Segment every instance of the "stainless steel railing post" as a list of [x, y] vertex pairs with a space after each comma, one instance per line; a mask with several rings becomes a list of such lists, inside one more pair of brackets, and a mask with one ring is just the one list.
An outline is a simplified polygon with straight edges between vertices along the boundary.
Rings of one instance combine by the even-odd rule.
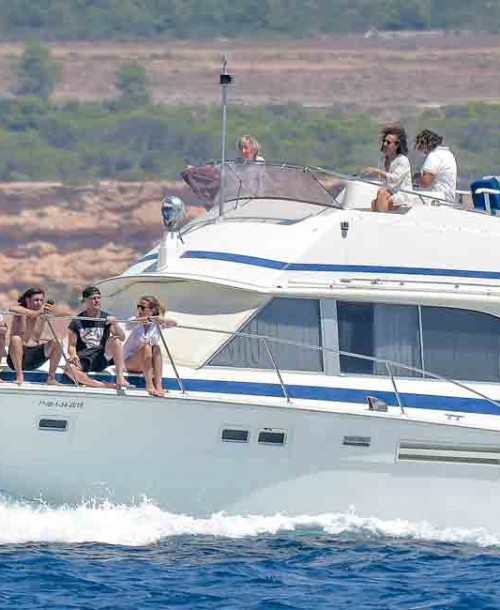
[[274, 359], [270, 349], [268, 343], [267, 339], [264, 339], [264, 342], [267, 352], [272, 363], [279, 380], [283, 393], [287, 403], [291, 402], [285, 385], [280, 371]]
[[74, 383], [76, 387], [79, 387], [79, 383], [74, 375], [70, 364], [64, 349], [64, 345], [57, 335], [50, 319], [46, 315], [45, 317], [46, 322], [49, 328], [61, 351], [61, 353], [66, 364], [68, 375]]
[[165, 339], [165, 338], [162, 332], [162, 328], [158, 320], [154, 319], [155, 324], [159, 333], [163, 346], [164, 347], [175, 375], [179, 388], [182, 393], [185, 394], [185, 388], [181, 378], [178, 372], [174, 359]]
[[396, 384], [392, 371], [390, 364], [387, 361], [385, 362], [388, 373], [388, 374], [391, 380], [398, 404], [402, 413], [402, 414], [407, 415], [406, 414], [400, 395], [398, 390]]

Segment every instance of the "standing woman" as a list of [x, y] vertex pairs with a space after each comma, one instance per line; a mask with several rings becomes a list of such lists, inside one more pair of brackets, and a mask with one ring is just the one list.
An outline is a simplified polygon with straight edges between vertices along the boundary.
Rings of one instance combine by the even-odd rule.
[[412, 192], [412, 176], [410, 163], [407, 155], [408, 153], [407, 136], [404, 128], [398, 125], [391, 125], [384, 128], [381, 133], [381, 151], [384, 155], [384, 168], [365, 167], [363, 173], [379, 178], [384, 183], [378, 190], [376, 198], [372, 203], [372, 210], [382, 212], [393, 211], [399, 208], [411, 207], [413, 196], [397, 191], [401, 189]]
[[132, 328], [123, 348], [125, 365], [128, 372], [143, 372], [147, 392], [151, 395], [157, 397], [163, 397], [165, 393], [162, 384], [162, 356], [160, 346], [161, 338], [159, 326], [163, 328], [176, 325], [175, 321], [165, 319], [165, 308], [155, 296], [146, 295], [141, 297], [137, 304], [138, 315], [130, 319], [127, 326]]

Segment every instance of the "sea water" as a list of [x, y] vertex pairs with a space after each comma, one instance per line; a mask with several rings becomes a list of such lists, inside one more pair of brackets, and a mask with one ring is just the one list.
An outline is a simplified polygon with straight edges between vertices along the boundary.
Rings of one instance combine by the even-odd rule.
[[146, 501], [133, 507], [108, 504], [56, 507], [4, 497], [0, 501], [0, 608], [58, 608], [133, 609], [137, 608], [282, 609], [349, 608], [355, 609], [500, 608], [500, 537], [484, 530], [437, 529], [428, 524], [360, 517], [353, 513], [312, 516], [234, 516], [216, 514], [204, 519], [169, 513]]

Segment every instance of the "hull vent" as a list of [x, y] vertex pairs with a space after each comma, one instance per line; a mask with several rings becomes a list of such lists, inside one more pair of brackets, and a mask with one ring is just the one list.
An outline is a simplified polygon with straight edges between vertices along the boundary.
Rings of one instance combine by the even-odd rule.
[[276, 445], [284, 445], [286, 437], [286, 433], [283, 431], [265, 430], [259, 431], [258, 440], [259, 444]]
[[68, 420], [58, 419], [41, 418], [38, 423], [38, 429], [43, 430], [66, 431], [68, 427]]
[[357, 436], [343, 436], [343, 446], [366, 447], [370, 447], [371, 441], [371, 437]]
[[249, 431], [242, 429], [223, 429], [221, 436], [221, 441], [232, 442], [248, 442], [249, 436]]
[[401, 441], [399, 446], [397, 458], [400, 461], [418, 461], [469, 464], [481, 464], [500, 465], [500, 446], [484, 445], [435, 443], [412, 441]]

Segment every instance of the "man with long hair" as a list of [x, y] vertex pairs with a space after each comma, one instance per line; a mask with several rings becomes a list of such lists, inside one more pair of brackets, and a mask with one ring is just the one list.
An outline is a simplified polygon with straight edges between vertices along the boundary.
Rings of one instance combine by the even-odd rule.
[[384, 157], [384, 168], [367, 167], [363, 169], [363, 173], [373, 176], [382, 181], [382, 186], [378, 189], [376, 198], [372, 201], [372, 210], [382, 212], [392, 211], [401, 208], [409, 208], [412, 204], [412, 197], [406, 192], [398, 192], [399, 190], [412, 191], [411, 167], [408, 157], [407, 137], [404, 128], [399, 125], [389, 125], [382, 128], [380, 139], [381, 144], [380, 150]]
[[37, 369], [49, 359], [49, 370], [47, 384], [59, 384], [56, 380], [56, 370], [62, 354], [61, 346], [57, 338], [46, 332], [46, 314], [55, 313], [54, 304], [46, 301], [44, 288], [32, 287], [22, 293], [18, 299], [18, 303], [10, 307], [10, 311], [16, 314], [13, 319], [11, 330], [9, 350], [7, 361], [9, 367], [15, 370], [16, 378], [16, 383], [21, 384], [25, 381], [23, 371], [27, 371]]

